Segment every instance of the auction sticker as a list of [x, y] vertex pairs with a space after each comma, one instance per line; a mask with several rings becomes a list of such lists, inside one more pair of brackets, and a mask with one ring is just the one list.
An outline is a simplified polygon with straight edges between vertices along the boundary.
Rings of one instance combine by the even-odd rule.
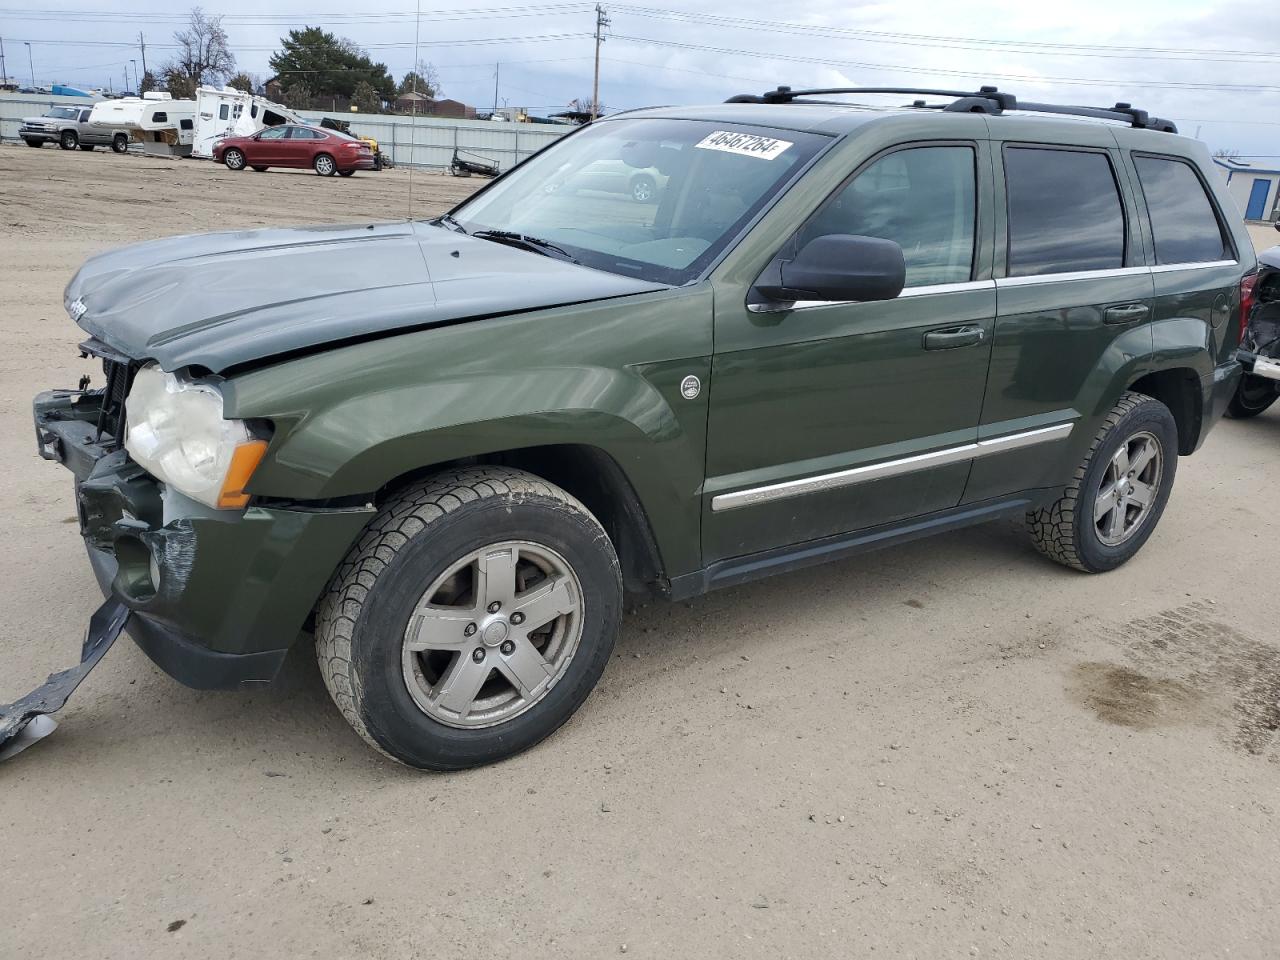
[[730, 131], [715, 131], [695, 145], [696, 148], [714, 150], [769, 160], [775, 159], [793, 145], [793, 142], [756, 135]]

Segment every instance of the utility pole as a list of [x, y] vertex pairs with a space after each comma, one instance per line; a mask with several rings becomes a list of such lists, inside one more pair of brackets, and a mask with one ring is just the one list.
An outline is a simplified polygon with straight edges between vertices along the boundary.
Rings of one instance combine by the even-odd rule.
[[0, 83], [7, 83], [7, 73], [5, 67], [4, 51], [2, 38], [0, 38]]
[[141, 58], [143, 70], [144, 76], [147, 72], [145, 56], [145, 40], [144, 36], [140, 31], [139, 36], [139, 42], [141, 50]]
[[499, 95], [499, 85], [500, 63], [495, 63], [495, 76], [494, 99], [493, 115], [497, 115], [498, 111]]
[[602, 5], [597, 4], [595, 8], [596, 14], [595, 35], [595, 46], [593, 91], [591, 109], [591, 119], [595, 120], [599, 113], [599, 86], [600, 64], [600, 47], [605, 38], [602, 31], [611, 23]]
[[31, 43], [23, 41], [28, 50], [29, 60], [29, 65], [32, 81], [32, 87], [35, 88], [36, 84], [33, 64]]

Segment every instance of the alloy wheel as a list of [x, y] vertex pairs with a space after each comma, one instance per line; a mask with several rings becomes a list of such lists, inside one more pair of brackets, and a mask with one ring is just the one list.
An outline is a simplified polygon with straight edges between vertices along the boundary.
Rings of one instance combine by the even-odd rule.
[[422, 712], [448, 726], [468, 728], [486, 727], [511, 720], [540, 702], [563, 676], [581, 642], [583, 589], [569, 562], [548, 547], [525, 541], [508, 541], [489, 545], [458, 560], [428, 587], [410, 615], [403, 640], [402, 669], [407, 689]]
[[1129, 437], [1112, 456], [1106, 467], [1094, 506], [1094, 524], [1099, 540], [1107, 546], [1118, 546], [1134, 535], [1150, 514], [1157, 497], [1163, 472], [1163, 451], [1159, 440], [1151, 433], [1144, 431]]

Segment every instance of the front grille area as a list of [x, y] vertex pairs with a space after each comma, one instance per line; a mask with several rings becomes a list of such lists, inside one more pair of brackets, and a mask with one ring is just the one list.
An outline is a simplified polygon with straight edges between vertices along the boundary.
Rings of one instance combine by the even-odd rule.
[[111, 449], [118, 449], [123, 445], [125, 425], [125, 401], [141, 363], [116, 352], [99, 341], [92, 339], [80, 345], [83, 355], [96, 357], [101, 360], [106, 380], [105, 386], [98, 392], [102, 399], [97, 425], [98, 440]]

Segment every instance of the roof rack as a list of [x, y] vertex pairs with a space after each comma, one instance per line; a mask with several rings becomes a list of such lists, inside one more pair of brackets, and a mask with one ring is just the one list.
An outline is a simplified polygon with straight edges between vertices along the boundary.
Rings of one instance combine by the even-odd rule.
[[794, 90], [788, 86], [780, 86], [775, 90], [760, 95], [744, 94], [728, 98], [727, 103], [746, 103], [777, 104], [797, 102], [808, 103], [831, 103], [835, 101], [809, 100], [803, 98], [851, 94], [889, 94], [915, 97], [930, 96], [953, 98], [950, 103], [931, 105], [922, 100], [915, 100], [910, 106], [914, 108], [938, 109], [944, 112], [968, 112], [995, 115], [1014, 110], [1085, 117], [1124, 122], [1135, 128], [1178, 133], [1173, 121], [1150, 116], [1147, 111], [1134, 108], [1128, 103], [1120, 102], [1111, 107], [1098, 107], [1027, 102], [1019, 102], [1015, 95], [999, 91], [995, 86], [984, 86], [975, 92], [940, 89], [892, 87], [859, 87], [819, 88]]

